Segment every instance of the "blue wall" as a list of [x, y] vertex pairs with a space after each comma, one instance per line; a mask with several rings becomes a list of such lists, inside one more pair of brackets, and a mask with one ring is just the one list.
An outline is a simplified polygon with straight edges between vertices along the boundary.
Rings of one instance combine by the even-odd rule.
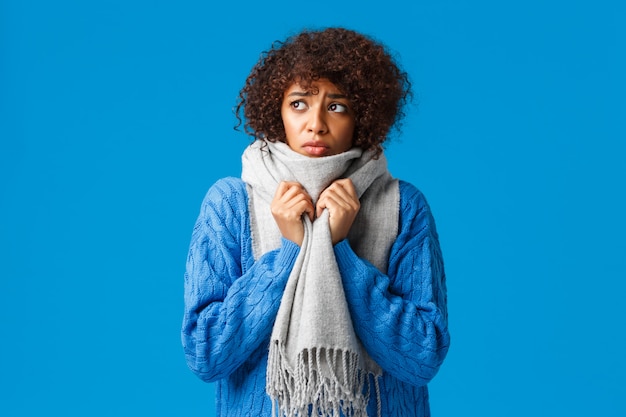
[[182, 278], [190, 233], [204, 193], [218, 177], [240, 174], [240, 155], [249, 138], [233, 130], [232, 108], [242, 83], [263, 49], [304, 27], [339, 25], [363, 31], [388, 44], [412, 78], [416, 97], [401, 134], [387, 148], [392, 173], [417, 185], [426, 194], [436, 215], [447, 267], [452, 348], [441, 372], [430, 385], [433, 416], [626, 416], [626, 338], [624, 330], [626, 205], [626, 53], [625, 8], [617, 1], [452, 1], [303, 3], [299, 2], [222, 2], [219, 7], [198, 1], [3, 1], [0, 5], [0, 315], [3, 336], [0, 345], [0, 415], [7, 416], [63, 415], [68, 416], [213, 416], [213, 386], [200, 381], [185, 366], [179, 335], [182, 312]]

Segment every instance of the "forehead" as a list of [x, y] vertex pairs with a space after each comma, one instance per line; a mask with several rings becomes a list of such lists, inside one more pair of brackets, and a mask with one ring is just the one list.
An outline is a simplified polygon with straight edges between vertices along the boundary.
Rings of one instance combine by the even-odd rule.
[[327, 79], [322, 78], [311, 82], [308, 86], [304, 86], [297, 81], [292, 82], [287, 88], [284, 93], [285, 97], [292, 95], [316, 95], [323, 92], [326, 95], [333, 95], [339, 97], [345, 97], [341, 90], [333, 83]]

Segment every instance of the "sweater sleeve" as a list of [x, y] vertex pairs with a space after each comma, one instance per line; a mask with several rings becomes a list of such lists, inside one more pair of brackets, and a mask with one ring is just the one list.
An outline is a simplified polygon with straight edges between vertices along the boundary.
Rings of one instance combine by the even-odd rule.
[[250, 248], [249, 223], [245, 184], [236, 178], [219, 180], [208, 192], [202, 204], [201, 211], [193, 230], [187, 261], [184, 283], [184, 313], [182, 329], [182, 341], [188, 366], [199, 377], [208, 382], [224, 378], [241, 366], [260, 345], [269, 339], [287, 279], [299, 250], [297, 245], [283, 238], [282, 247], [265, 254], [254, 263], [248, 262]]
[[435, 376], [447, 353], [450, 340], [447, 323], [447, 301], [445, 277], [441, 252], [433, 218], [425, 198], [418, 189], [406, 182], [400, 182], [400, 223], [399, 234], [391, 249], [387, 276], [372, 265], [357, 256], [346, 239], [334, 247], [355, 330], [371, 357], [386, 371], [398, 379], [416, 386], [425, 385]]

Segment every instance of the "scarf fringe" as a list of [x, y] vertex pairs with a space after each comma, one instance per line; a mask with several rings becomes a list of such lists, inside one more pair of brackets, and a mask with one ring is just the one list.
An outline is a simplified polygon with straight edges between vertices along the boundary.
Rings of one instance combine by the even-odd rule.
[[367, 417], [367, 408], [372, 390], [372, 382], [374, 382], [374, 392], [377, 398], [377, 410], [379, 417], [381, 408], [380, 393], [377, 375], [359, 369], [360, 358], [357, 353], [337, 349], [317, 348], [305, 349], [298, 354], [293, 368], [289, 365], [283, 344], [276, 341], [270, 347], [267, 371], [267, 392], [273, 399], [272, 416], [291, 416], [295, 417], [320, 416]]

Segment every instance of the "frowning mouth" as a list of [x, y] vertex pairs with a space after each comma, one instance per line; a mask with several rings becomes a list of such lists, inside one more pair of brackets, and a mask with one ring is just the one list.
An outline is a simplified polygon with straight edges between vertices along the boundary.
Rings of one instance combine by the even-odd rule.
[[308, 154], [312, 156], [324, 156], [328, 153], [330, 149], [327, 145], [322, 142], [316, 141], [309, 141], [302, 145], [303, 150]]

